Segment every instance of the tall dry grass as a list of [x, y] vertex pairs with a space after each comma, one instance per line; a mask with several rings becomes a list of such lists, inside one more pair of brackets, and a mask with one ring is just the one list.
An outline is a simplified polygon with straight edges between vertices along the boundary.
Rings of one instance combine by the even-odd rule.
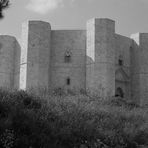
[[83, 146], [87, 147], [96, 148], [106, 147], [111, 148], [135, 148], [143, 145], [148, 146], [148, 109], [140, 107], [138, 105], [121, 98], [109, 98], [105, 99], [100, 97], [96, 95], [92, 95], [85, 92], [77, 93], [72, 90], [65, 92], [61, 90], [51, 91], [50, 92], [46, 89], [23, 91], [12, 90], [4, 89], [0, 89], [0, 147], [5, 148], [27, 148], [31, 147], [36, 148], [78, 148]]

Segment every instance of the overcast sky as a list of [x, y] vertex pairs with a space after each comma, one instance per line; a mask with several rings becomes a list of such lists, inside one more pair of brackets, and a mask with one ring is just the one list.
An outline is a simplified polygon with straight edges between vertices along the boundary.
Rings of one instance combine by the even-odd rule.
[[41, 20], [46, 21], [51, 23], [52, 29], [85, 29], [86, 25], [86, 21], [93, 17], [100, 18], [108, 18], [112, 19], [116, 21], [116, 32], [123, 35], [128, 36], [131, 34], [138, 32], [148, 32], [148, 0], [11, 0], [11, 7], [4, 12], [5, 16], [4, 20], [0, 20], [0, 34], [6, 34], [16, 36], [20, 40], [21, 32], [21, 26], [22, 22], [29, 20]]

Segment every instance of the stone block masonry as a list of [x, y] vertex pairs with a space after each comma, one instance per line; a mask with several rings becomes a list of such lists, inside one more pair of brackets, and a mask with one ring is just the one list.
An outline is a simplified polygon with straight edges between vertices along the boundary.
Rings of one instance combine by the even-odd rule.
[[30, 21], [24, 24], [23, 25], [22, 43], [21, 56], [21, 62], [20, 81], [20, 88], [23, 89], [34, 87], [48, 87], [50, 82], [50, 55], [51, 51], [50, 46], [51, 46], [50, 42], [51, 38], [51, 29], [50, 24], [45, 22], [39, 21]]
[[13, 88], [26, 89], [34, 87], [36, 88], [41, 87], [52, 89], [61, 89], [88, 90], [96, 93], [103, 97], [119, 96], [132, 99], [136, 102], [142, 105], [148, 104], [148, 59], [147, 61], [148, 54], [147, 50], [148, 44], [148, 33], [138, 33], [131, 36], [131, 38], [120, 35], [115, 32], [115, 21], [105, 18], [95, 18], [90, 20], [86, 24], [86, 30], [53, 30], [49, 23], [41, 21], [31, 21], [23, 23], [22, 28], [22, 39], [21, 48], [15, 37], [0, 35], [0, 86]]
[[20, 62], [20, 48], [19, 44], [15, 38], [11, 36], [3, 35], [1, 35], [0, 38], [0, 87], [15, 88], [19, 88], [19, 80]]
[[99, 91], [101, 91], [97, 89], [102, 89], [103, 92], [101, 94], [104, 96], [113, 96], [115, 93], [115, 49], [114, 44], [115, 44], [114, 40], [115, 28], [115, 22], [111, 20], [107, 19], [93, 19], [89, 21], [88, 20], [87, 29], [87, 53], [86, 51], [87, 55], [86, 55], [88, 60], [86, 68], [86, 77], [87, 85], [86, 87], [91, 90]]

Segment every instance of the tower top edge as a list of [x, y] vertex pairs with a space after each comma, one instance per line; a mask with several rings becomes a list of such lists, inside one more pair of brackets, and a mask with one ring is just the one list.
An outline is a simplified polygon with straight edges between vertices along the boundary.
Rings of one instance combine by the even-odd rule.
[[115, 20], [114, 20], [107, 18], [92, 18], [88, 20], [88, 22], [91, 21], [95, 21], [93, 22], [98, 21], [109, 21], [115, 23]]

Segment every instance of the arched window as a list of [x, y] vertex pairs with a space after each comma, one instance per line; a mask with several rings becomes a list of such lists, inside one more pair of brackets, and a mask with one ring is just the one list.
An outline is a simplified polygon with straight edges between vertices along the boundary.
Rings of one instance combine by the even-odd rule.
[[66, 84], [69, 85], [70, 85], [71, 81], [69, 77], [66, 79]]
[[118, 62], [119, 66], [122, 66], [123, 64], [123, 60], [119, 59]]
[[116, 90], [115, 96], [117, 97], [121, 97], [124, 98], [124, 93], [122, 89], [123, 88], [118, 87]]
[[70, 63], [71, 61], [71, 52], [70, 51], [66, 51], [65, 56], [65, 63]]

